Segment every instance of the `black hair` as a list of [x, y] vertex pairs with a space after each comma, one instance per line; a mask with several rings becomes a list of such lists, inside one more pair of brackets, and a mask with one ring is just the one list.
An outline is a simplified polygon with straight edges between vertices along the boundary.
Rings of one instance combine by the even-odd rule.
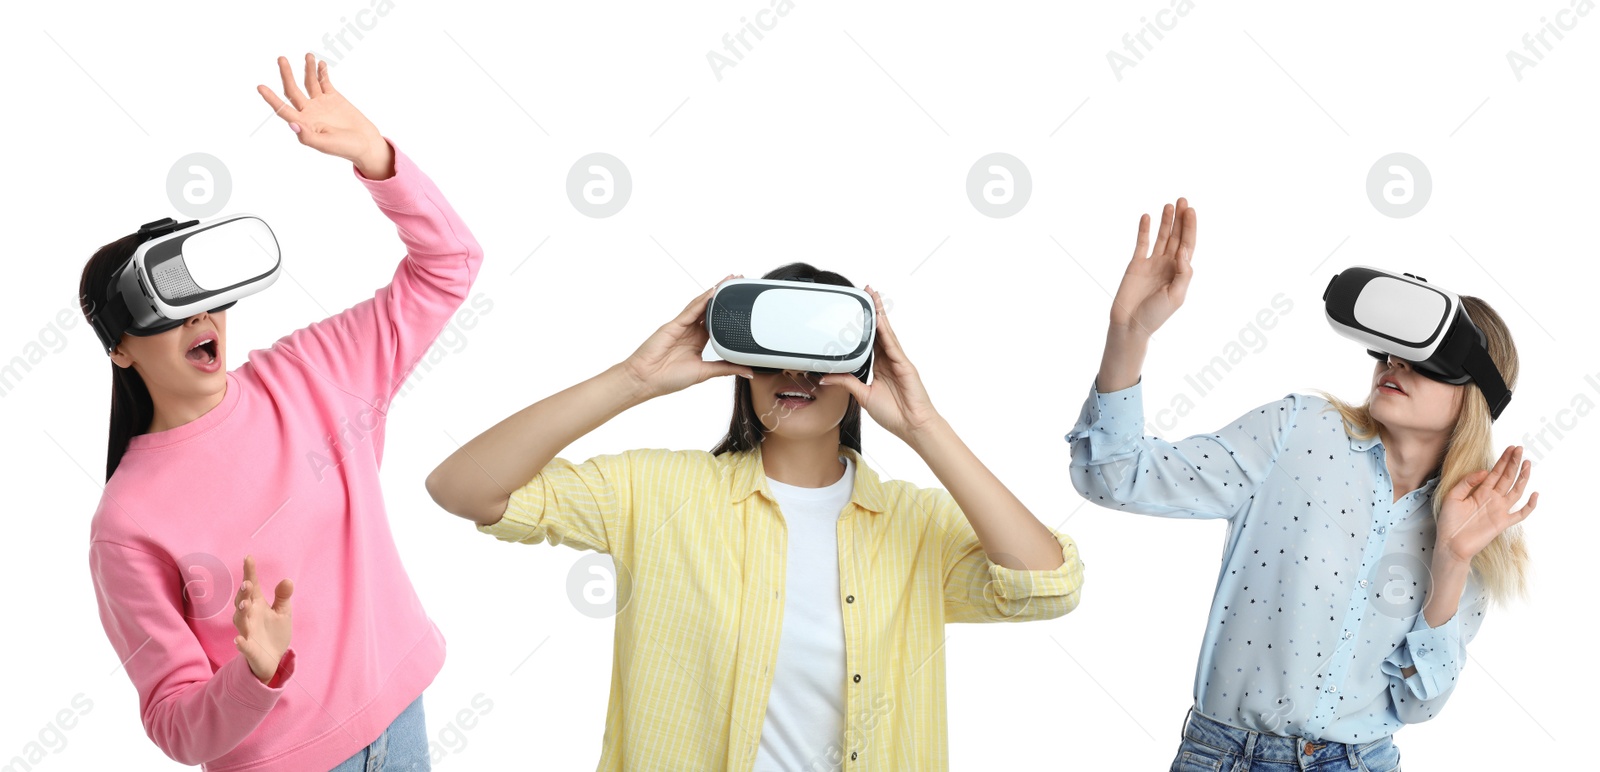
[[[110, 479], [127, 449], [132, 437], [145, 432], [153, 419], [154, 407], [149, 391], [141, 376], [131, 367], [119, 367], [107, 357], [112, 373], [112, 393], [106, 461], [106, 480]], [[80, 307], [86, 318], [105, 301], [106, 292], [115, 271], [129, 260], [140, 246], [153, 235], [136, 233], [118, 239], [98, 249], [84, 266], [80, 281]]]
[[[753, 404], [750, 379], [735, 377], [733, 412], [728, 432], [711, 452], [715, 455], [752, 450], [761, 443], [766, 431]], [[850, 281], [838, 273], [820, 270], [805, 262], [795, 262], [778, 267], [761, 278], [781, 280], [808, 280], [821, 284], [855, 287]], [[847, 409], [839, 425], [840, 443], [857, 452], [861, 452], [860, 424], [862, 410], [852, 394]]]

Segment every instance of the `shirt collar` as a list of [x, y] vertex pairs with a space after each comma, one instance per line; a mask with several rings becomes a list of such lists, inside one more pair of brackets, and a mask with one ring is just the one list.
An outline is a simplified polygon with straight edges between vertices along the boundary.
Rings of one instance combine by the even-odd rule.
[[1376, 445], [1381, 444], [1380, 436], [1375, 431], [1372, 436], [1364, 439], [1348, 434], [1349, 444], [1352, 449], [1358, 451], [1366, 451]]
[[[776, 503], [776, 499], [767, 484], [761, 453], [761, 444], [751, 450], [735, 453], [733, 476], [730, 491], [730, 503], [739, 503], [754, 493], [760, 493], [770, 501]], [[854, 470], [852, 492], [850, 501], [866, 511], [876, 513], [884, 510], [884, 496], [882, 484], [876, 472], [865, 463], [858, 452], [842, 444], [838, 448], [840, 454], [851, 457]]]
[[[1368, 451], [1375, 447], [1379, 447], [1381, 456], [1382, 447], [1381, 438], [1375, 431], [1371, 437], [1363, 439], [1347, 434], [1351, 449], [1362, 452]], [[1422, 495], [1427, 495], [1429, 489], [1437, 484], [1439, 480], [1438, 474], [1436, 472], [1418, 488]]]

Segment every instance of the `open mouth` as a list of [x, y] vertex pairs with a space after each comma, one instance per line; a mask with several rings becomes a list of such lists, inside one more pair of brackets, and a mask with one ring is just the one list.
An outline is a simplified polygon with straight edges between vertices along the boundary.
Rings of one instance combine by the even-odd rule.
[[1381, 380], [1377, 390], [1380, 392], [1406, 396], [1406, 392], [1401, 388], [1395, 380], [1388, 378]]
[[807, 406], [815, 401], [815, 396], [807, 392], [795, 390], [780, 391], [777, 395], [778, 403], [785, 408], [795, 409]]
[[199, 369], [206, 372], [213, 372], [219, 367], [216, 334], [208, 332], [195, 339], [191, 344], [185, 355], [187, 361]]

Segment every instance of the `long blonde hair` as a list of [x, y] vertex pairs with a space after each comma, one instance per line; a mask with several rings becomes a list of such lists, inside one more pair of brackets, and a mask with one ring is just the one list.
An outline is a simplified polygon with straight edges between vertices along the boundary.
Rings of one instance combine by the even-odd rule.
[[[1464, 478], [1478, 471], [1490, 468], [1497, 458], [1492, 440], [1492, 420], [1486, 402], [1476, 384], [1468, 381], [1462, 390], [1463, 405], [1438, 469], [1439, 481], [1432, 495], [1432, 513], [1436, 519], [1450, 491]], [[1498, 536], [1472, 560], [1472, 569], [1495, 602], [1504, 604], [1513, 598], [1526, 596], [1529, 557], [1520, 525], [1514, 525]], [[1461, 301], [1470, 318], [1485, 335], [1489, 355], [1501, 373], [1508, 388], [1514, 389], [1518, 372], [1518, 359], [1514, 342], [1505, 321], [1486, 303], [1477, 297], [1461, 295]], [[1372, 438], [1377, 432], [1378, 425], [1370, 412], [1370, 392], [1366, 403], [1353, 405], [1325, 392], [1320, 392], [1341, 415], [1350, 435], [1362, 439]]]

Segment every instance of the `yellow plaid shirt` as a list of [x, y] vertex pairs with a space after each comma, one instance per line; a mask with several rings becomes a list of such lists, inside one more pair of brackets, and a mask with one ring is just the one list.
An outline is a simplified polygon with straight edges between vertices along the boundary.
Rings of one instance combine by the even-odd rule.
[[[614, 662], [604, 741], [598, 770], [751, 770], [760, 740], [783, 619], [787, 548], [785, 524], [769, 486], [758, 449], [714, 456], [707, 451], [644, 449], [594, 457], [579, 465], [558, 457], [512, 496], [501, 521], [478, 529], [505, 541], [562, 544], [611, 554], [617, 568]], [[1015, 571], [989, 561], [968, 521], [947, 491], [880, 479], [855, 451], [839, 446], [856, 464], [852, 495], [837, 524], [839, 575], [847, 667], [845, 732], [835, 748], [818, 749], [819, 768], [904, 772], [948, 769], [943, 632], [945, 622], [1019, 621], [1059, 617], [1078, 605], [1083, 574], [1074, 540], [1058, 533], [1065, 563], [1053, 570]]]

